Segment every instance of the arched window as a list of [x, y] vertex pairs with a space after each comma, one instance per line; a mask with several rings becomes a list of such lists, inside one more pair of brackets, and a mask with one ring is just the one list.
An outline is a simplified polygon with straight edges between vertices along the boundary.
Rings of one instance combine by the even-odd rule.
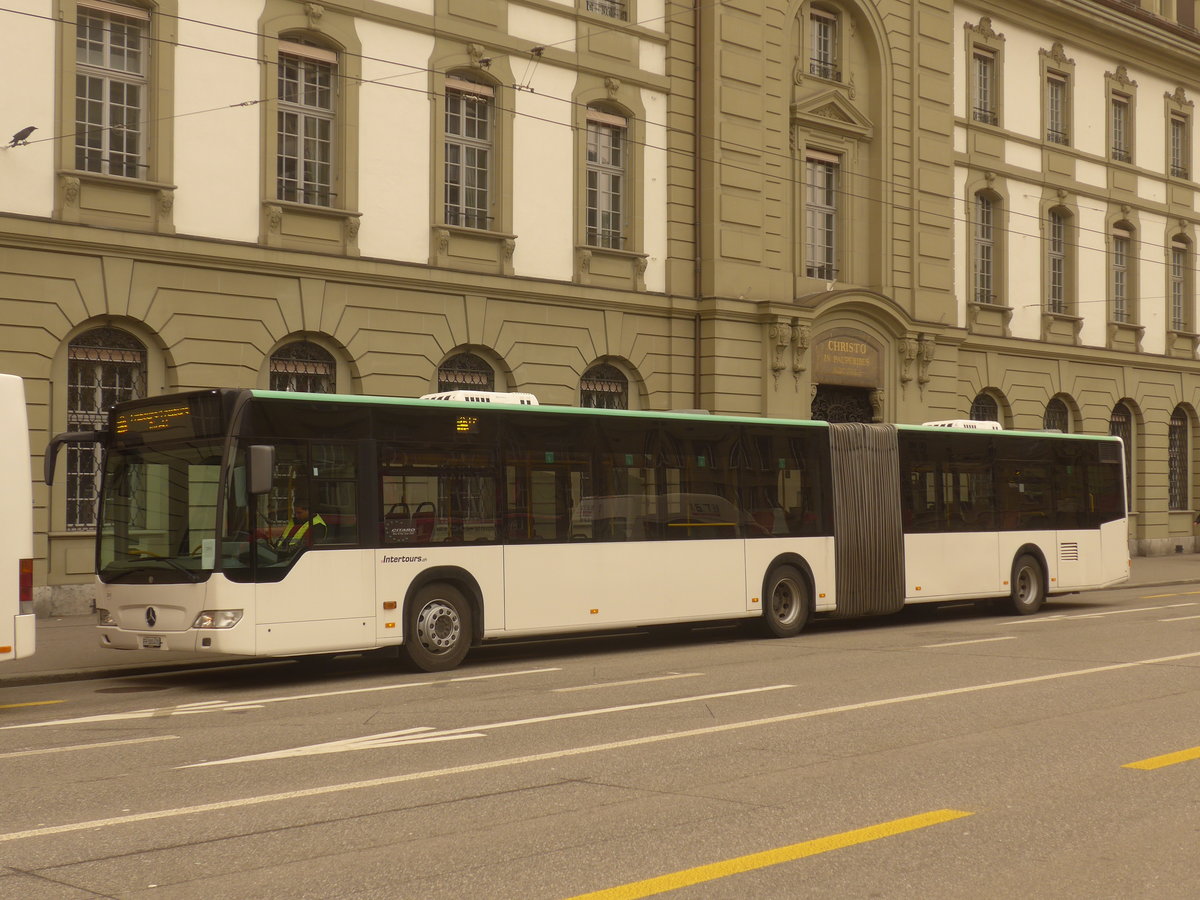
[[583, 374], [580, 384], [580, 405], [586, 408], [609, 409], [629, 409], [629, 386], [627, 377], [612, 364], [599, 364], [590, 368]]
[[491, 366], [479, 356], [468, 352], [462, 352], [443, 362], [438, 371], [438, 392], [460, 390], [495, 391], [495, 373]]
[[1127, 506], [1132, 506], [1133, 460], [1133, 416], [1128, 406], [1122, 402], [1118, 402], [1113, 408], [1110, 418], [1110, 434], [1121, 438], [1124, 446]]
[[1043, 428], [1048, 431], [1057, 431], [1065, 434], [1070, 432], [1070, 412], [1065, 402], [1059, 398], [1055, 397], [1048, 402], [1044, 415]]
[[1176, 407], [1170, 418], [1168, 433], [1168, 472], [1169, 510], [1184, 510], [1190, 508], [1188, 487], [1189, 477], [1189, 417], [1184, 407]]
[[986, 392], [980, 392], [973, 401], [970, 410], [969, 419], [979, 421], [999, 421], [999, 408], [997, 400]]
[[270, 357], [270, 390], [317, 393], [334, 393], [336, 388], [336, 364], [333, 356], [322, 347], [307, 341], [295, 341], [280, 348]]
[[[145, 396], [147, 380], [146, 348], [136, 337], [118, 328], [102, 327], [79, 334], [68, 346], [67, 391], [67, 431], [103, 430], [107, 428], [109, 407], [116, 403]], [[67, 445], [66, 526], [68, 530], [90, 530], [95, 528], [101, 457], [99, 445], [72, 444]]]

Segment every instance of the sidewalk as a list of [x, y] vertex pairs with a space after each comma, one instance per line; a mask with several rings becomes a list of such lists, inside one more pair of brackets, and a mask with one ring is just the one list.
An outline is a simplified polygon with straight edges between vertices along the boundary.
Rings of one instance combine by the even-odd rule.
[[[120, 651], [102, 648], [99, 644], [93, 615], [40, 619], [37, 623], [37, 649], [33, 657], [0, 664], [0, 689], [17, 685], [141, 674], [164, 670], [219, 666], [246, 661], [244, 657], [159, 652], [150, 650]], [[1153, 586], [1200, 583], [1200, 554], [1177, 554], [1160, 557], [1135, 557], [1132, 562], [1131, 579], [1123, 587]]]

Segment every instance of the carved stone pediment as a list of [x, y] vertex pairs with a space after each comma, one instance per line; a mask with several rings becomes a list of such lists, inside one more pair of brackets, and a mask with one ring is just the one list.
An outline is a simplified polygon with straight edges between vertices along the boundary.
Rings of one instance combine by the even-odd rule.
[[794, 102], [791, 107], [791, 119], [793, 126], [820, 131], [832, 131], [850, 135], [857, 138], [871, 140], [875, 126], [840, 90], [830, 89]]

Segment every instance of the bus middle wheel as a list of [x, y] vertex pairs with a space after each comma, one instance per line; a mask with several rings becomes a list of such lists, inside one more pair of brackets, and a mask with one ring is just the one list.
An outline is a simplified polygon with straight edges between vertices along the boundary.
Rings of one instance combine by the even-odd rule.
[[450, 584], [439, 583], [425, 586], [418, 591], [410, 606], [406, 626], [404, 650], [414, 666], [424, 671], [442, 671], [454, 668], [463, 660], [469, 649], [473, 630], [471, 607], [461, 591]]
[[763, 623], [769, 634], [778, 637], [789, 637], [798, 634], [807, 622], [811, 606], [808, 586], [801, 572], [792, 566], [781, 566], [772, 570], [767, 580], [763, 598]]
[[1046, 597], [1044, 576], [1042, 567], [1034, 555], [1024, 554], [1014, 562], [1011, 583], [1011, 594], [1008, 606], [1010, 612], [1020, 615], [1026, 615], [1034, 613], [1041, 609]]

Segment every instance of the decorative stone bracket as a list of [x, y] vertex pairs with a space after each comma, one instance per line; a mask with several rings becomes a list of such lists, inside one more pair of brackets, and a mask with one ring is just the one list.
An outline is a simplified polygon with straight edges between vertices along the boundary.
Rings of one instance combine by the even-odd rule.
[[[794, 320], [778, 319], [767, 324], [767, 339], [770, 350], [770, 366], [777, 390], [780, 378], [784, 371], [790, 367], [792, 373], [798, 385], [802, 373], [807, 369], [807, 354], [811, 340], [811, 330], [809, 325], [798, 323]], [[790, 347], [791, 353], [790, 366], [787, 358]]]

